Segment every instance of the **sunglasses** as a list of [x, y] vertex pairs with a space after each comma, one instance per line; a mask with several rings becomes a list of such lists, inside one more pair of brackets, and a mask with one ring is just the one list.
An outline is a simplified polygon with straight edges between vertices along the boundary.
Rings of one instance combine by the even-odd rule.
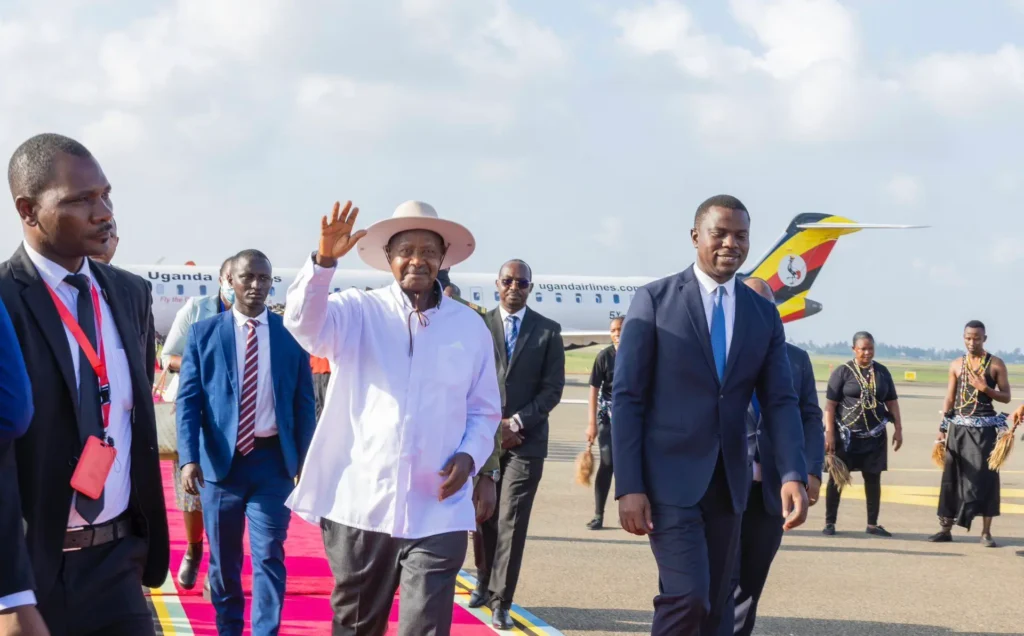
[[511, 287], [515, 282], [519, 289], [526, 289], [531, 285], [531, 281], [528, 279], [524, 279], [504, 278], [499, 281], [503, 287]]

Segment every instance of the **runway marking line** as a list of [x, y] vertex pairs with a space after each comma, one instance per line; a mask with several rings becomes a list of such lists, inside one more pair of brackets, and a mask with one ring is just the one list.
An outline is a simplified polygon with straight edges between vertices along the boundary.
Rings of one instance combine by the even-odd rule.
[[[511, 633], [526, 634], [530, 636], [564, 636], [561, 632], [518, 605], [514, 603], [509, 611], [515, 628]], [[468, 598], [472, 591], [476, 589], [477, 580], [465, 571], [460, 571], [457, 581], [457, 588], [456, 603], [463, 606], [473, 615], [486, 625], [490, 626], [491, 611], [488, 607], [476, 608], [468, 608]], [[490, 628], [497, 633], [510, 633], [496, 630]]]

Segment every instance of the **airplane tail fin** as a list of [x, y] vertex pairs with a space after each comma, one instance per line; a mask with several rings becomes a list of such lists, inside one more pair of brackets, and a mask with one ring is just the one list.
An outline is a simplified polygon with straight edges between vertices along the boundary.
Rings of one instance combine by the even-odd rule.
[[906, 229], [928, 227], [909, 225], [859, 223], [843, 217], [819, 213], [801, 213], [796, 216], [776, 243], [767, 251], [750, 271], [742, 276], [760, 278], [768, 282], [773, 291], [783, 322], [790, 322], [821, 312], [821, 304], [807, 298], [808, 293], [840, 236], [857, 232], [863, 229]]

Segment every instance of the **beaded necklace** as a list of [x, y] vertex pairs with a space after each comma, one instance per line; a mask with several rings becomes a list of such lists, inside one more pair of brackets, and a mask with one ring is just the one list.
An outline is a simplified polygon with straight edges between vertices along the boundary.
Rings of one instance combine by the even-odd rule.
[[[986, 353], [976, 368], [972, 369], [970, 365], [970, 358], [969, 354], [965, 354], [962, 359], [962, 367], [959, 379], [960, 389], [957, 395], [959, 403], [956, 407], [957, 411], [962, 415], [968, 417], [974, 414], [978, 406], [978, 399], [979, 391], [968, 383], [968, 374], [980, 378], [984, 381], [991, 359], [991, 355]], [[964, 411], [967, 407], [971, 407], [970, 413]]]
[[852, 429], [859, 420], [863, 421], [865, 431], [870, 429], [867, 420], [867, 412], [872, 413], [873, 417], [880, 422], [876, 412], [877, 405], [876, 380], [875, 367], [873, 362], [868, 365], [866, 378], [860, 371], [860, 367], [852, 361], [845, 364], [851, 370], [860, 387], [860, 393], [857, 405], [845, 409], [841, 422], [842, 426]]

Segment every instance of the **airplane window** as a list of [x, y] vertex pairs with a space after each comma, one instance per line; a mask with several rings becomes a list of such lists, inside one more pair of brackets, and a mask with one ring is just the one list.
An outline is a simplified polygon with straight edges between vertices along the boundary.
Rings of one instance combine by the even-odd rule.
[[602, 295], [600, 294], [595, 294], [595, 299], [598, 304], [602, 303]]
[[495, 301], [500, 301], [499, 293], [496, 290], [494, 293], [494, 297]]
[[542, 302], [542, 294], [539, 292], [538, 291], [535, 295], [536, 301], [538, 302]]
[[473, 300], [478, 302], [481, 301], [481, 293], [477, 291], [473, 291]]
[[618, 294], [613, 294], [613, 303], [615, 304], [619, 304], [620, 302], [620, 298]]
[[162, 295], [164, 295], [165, 291], [164, 285], [162, 284], [157, 284], [156, 286], [156, 290], [157, 294]]
[[337, 293], [341, 291], [340, 288], [341, 287], [335, 287], [333, 291], [335, 293]]
[[207, 286], [205, 285], [200, 285], [199, 289], [200, 293], [200, 295], [205, 296], [207, 295]]
[[577, 304], [581, 304], [582, 302], [582, 294], [580, 293], [576, 293], [575, 296], [576, 302]]
[[272, 297], [275, 296], [276, 292], [276, 290], [274, 286], [273, 285], [270, 289], [269, 295]]
[[561, 293], [557, 293], [556, 291], [555, 298], [556, 303], [561, 303], [562, 301], [562, 297]]
[[182, 285], [177, 285], [177, 294], [180, 295], [184, 295], [184, 286]]

